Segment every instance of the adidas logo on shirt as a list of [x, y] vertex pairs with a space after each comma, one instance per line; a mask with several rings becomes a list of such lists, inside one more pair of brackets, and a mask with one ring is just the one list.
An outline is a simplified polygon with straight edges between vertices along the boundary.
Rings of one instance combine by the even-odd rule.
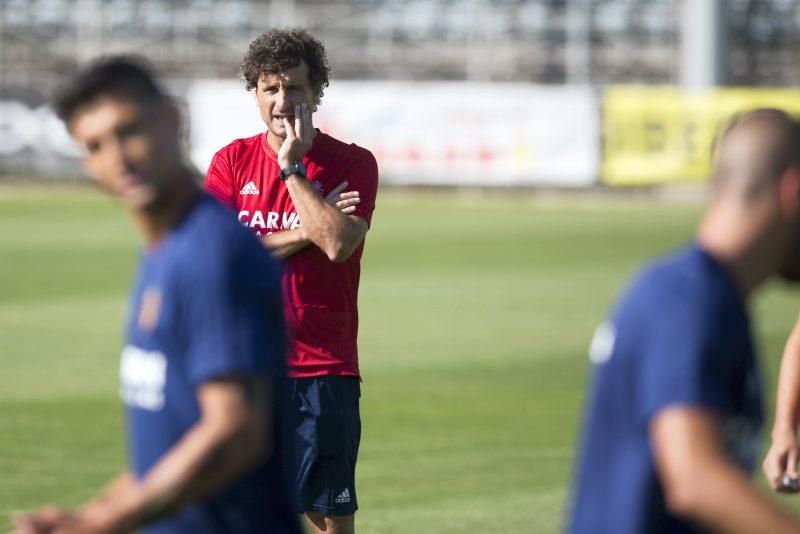
[[257, 187], [253, 181], [249, 181], [240, 191], [240, 195], [256, 195], [260, 193], [259, 189]]
[[351, 500], [350, 493], [348, 488], [346, 488], [340, 495], [335, 498], [335, 502], [340, 504], [343, 503], [349, 503]]

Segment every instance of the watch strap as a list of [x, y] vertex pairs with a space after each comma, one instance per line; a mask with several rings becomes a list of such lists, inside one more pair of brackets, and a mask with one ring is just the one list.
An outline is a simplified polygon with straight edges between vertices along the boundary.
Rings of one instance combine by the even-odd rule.
[[304, 165], [301, 161], [296, 161], [285, 168], [281, 169], [280, 174], [280, 179], [284, 181], [292, 174], [296, 174], [301, 177], [306, 178], [306, 169]]

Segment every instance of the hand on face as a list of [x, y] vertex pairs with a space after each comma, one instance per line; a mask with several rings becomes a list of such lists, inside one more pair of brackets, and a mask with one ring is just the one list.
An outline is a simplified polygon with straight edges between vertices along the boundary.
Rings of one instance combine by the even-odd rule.
[[292, 124], [287, 118], [283, 118], [283, 122], [286, 132], [286, 136], [278, 152], [278, 163], [282, 168], [286, 168], [293, 163], [301, 160], [311, 147], [316, 133], [311, 117], [311, 113], [306, 103], [302, 103], [294, 106], [294, 123]]

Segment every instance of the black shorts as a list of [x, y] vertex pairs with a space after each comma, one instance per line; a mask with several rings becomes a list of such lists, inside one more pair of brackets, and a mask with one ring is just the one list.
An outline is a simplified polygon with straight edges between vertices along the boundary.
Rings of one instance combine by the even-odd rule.
[[296, 512], [316, 511], [326, 515], [352, 515], [357, 509], [355, 482], [355, 467], [360, 441], [361, 426], [359, 408], [360, 387], [359, 378], [340, 376], [324, 376], [320, 377], [290, 379], [293, 433], [292, 437], [295, 468], [295, 484], [299, 508]]

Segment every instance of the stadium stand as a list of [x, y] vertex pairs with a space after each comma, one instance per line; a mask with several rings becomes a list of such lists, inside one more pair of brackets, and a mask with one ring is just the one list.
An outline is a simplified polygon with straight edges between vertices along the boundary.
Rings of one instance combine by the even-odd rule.
[[[147, 54], [167, 75], [186, 78], [234, 76], [243, 49], [252, 37], [272, 24], [305, 26], [328, 43], [338, 79], [407, 79], [517, 81], [561, 84], [568, 80], [566, 56], [570, 41], [568, 22], [569, 9], [587, 9], [585, 33], [590, 42], [586, 82], [598, 85], [617, 83], [675, 83], [678, 75], [679, 9], [683, 0], [593, 0], [573, 3], [566, 0], [322, 0], [232, 0], [220, 3], [209, 0], [0, 0], [0, 85], [28, 85], [52, 82], [48, 77], [70, 70], [76, 62], [103, 52], [134, 50]], [[796, 0], [730, 0], [729, 5], [732, 84], [767, 86], [798, 84], [800, 73], [785, 66], [795, 64], [800, 36], [800, 2]]]
[[[380, 81], [380, 88], [390, 88], [390, 81], [524, 82], [532, 87], [578, 85], [594, 95], [606, 95], [606, 89], [626, 85], [678, 85], [684, 82], [681, 50], [682, 20], [692, 0], [225, 0], [0, 0], [0, 176], [75, 176], [79, 167], [65, 133], [51, 125], [46, 102], [56, 83], [80, 63], [104, 53], [138, 52], [147, 56], [165, 78], [186, 89], [198, 80], [236, 80], [242, 55], [251, 39], [271, 26], [301, 25], [326, 42], [335, 80]], [[753, 88], [792, 87], [800, 84], [797, 56], [800, 50], [800, 0], [718, 0], [724, 8], [728, 38], [726, 84]], [[526, 160], [521, 151], [514, 158]]]

